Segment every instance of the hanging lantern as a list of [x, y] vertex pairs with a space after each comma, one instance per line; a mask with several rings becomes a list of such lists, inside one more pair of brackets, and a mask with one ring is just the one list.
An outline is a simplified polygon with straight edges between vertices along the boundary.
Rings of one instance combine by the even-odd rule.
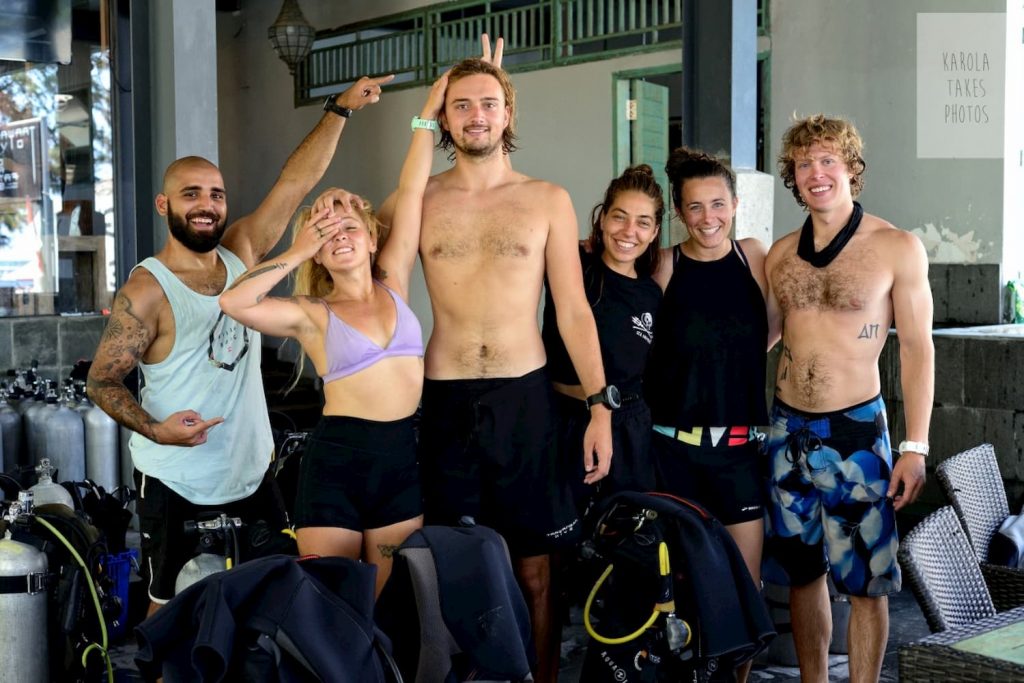
[[307, 21], [298, 5], [297, 0], [284, 0], [279, 15], [275, 21], [268, 29], [268, 37], [278, 55], [288, 66], [289, 72], [293, 75], [298, 64], [305, 60], [311, 49], [314, 39], [315, 32], [313, 26]]

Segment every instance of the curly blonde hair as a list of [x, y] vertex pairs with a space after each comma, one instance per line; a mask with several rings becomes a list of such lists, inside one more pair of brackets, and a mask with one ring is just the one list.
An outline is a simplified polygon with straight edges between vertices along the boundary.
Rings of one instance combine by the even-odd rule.
[[806, 204], [801, 196], [795, 180], [795, 159], [816, 143], [831, 147], [841, 156], [852, 175], [850, 180], [851, 194], [855, 198], [862, 192], [864, 185], [864, 173], [866, 169], [866, 163], [863, 158], [863, 140], [854, 125], [850, 122], [840, 118], [831, 118], [819, 113], [796, 121], [784, 134], [782, 142], [782, 149], [777, 160], [780, 175], [786, 187], [790, 189], [799, 205], [806, 208]]

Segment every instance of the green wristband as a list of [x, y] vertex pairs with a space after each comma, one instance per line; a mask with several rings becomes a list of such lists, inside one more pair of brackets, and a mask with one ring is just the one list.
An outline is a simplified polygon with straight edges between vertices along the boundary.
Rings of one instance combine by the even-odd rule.
[[424, 119], [414, 116], [411, 122], [411, 129], [414, 131], [418, 129], [425, 129], [435, 131], [439, 130], [439, 126], [437, 121], [433, 119]]

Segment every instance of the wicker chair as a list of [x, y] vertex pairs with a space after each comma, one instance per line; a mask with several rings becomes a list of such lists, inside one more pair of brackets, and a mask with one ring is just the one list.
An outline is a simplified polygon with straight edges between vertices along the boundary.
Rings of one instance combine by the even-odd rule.
[[916, 525], [899, 544], [898, 557], [905, 578], [920, 606], [930, 629], [934, 633], [997, 614], [975, 556], [957, 516], [950, 506], [945, 506], [930, 515]]
[[987, 562], [992, 538], [1009, 513], [1006, 493], [993, 446], [989, 444], [983, 444], [957, 454], [938, 465], [936, 472], [939, 482], [968, 535], [996, 608], [1000, 612], [1024, 604], [1024, 571]]

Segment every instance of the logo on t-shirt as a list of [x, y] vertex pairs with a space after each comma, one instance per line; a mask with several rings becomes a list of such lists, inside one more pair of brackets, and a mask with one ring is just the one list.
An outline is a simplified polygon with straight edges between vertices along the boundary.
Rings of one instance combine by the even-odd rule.
[[208, 344], [208, 359], [212, 365], [230, 372], [234, 370], [238, 363], [246, 354], [249, 349], [249, 329], [221, 312], [209, 335]]
[[653, 341], [653, 315], [649, 312], [645, 312], [640, 315], [632, 317], [632, 322], [634, 333], [649, 344]]

